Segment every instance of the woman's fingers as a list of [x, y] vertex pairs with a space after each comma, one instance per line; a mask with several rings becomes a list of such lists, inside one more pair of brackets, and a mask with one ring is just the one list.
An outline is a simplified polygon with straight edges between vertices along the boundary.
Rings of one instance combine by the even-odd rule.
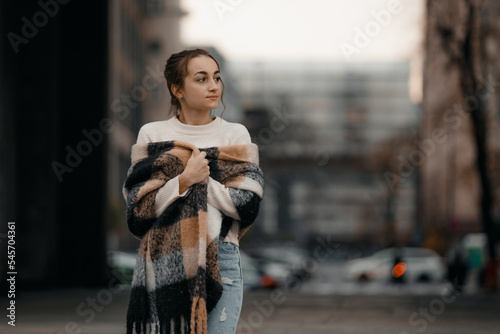
[[208, 159], [206, 159], [206, 152], [204, 151], [202, 151], [198, 156], [202, 161], [205, 167], [203, 168], [202, 169], [202, 173], [203, 171], [205, 175], [205, 178], [209, 176], [210, 170]]
[[192, 175], [191, 177], [196, 183], [200, 182], [208, 177], [210, 173], [210, 169], [208, 160], [206, 158], [206, 152], [203, 151], [197, 154], [193, 151], [191, 156], [186, 167], [187, 172]]
[[199, 161], [207, 164], [208, 166], [208, 161], [209, 160], [205, 159], [206, 155], [206, 152], [200, 152], [196, 157]]

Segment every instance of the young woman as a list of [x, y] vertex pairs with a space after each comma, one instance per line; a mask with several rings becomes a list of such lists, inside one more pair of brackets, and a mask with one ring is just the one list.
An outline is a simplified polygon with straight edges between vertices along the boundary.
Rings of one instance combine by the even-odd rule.
[[256, 217], [262, 193], [263, 177], [258, 165], [258, 152], [244, 125], [228, 122], [217, 116], [211, 116], [210, 111], [217, 108], [224, 91], [219, 62], [204, 49], [193, 49], [173, 54], [168, 60], [164, 72], [171, 98], [171, 119], [149, 123], [141, 128], [132, 152], [132, 166], [124, 186], [127, 203], [127, 219], [131, 232], [142, 240], [133, 282], [127, 317], [128, 332], [132, 333], [134, 325], [137, 332], [151, 332], [222, 333], [235, 333], [242, 305], [243, 287], [239, 248], [239, 239]]

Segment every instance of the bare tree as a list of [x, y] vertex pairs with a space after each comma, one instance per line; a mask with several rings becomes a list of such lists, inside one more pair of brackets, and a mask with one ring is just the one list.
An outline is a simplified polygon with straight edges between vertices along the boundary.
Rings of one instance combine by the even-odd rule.
[[489, 172], [488, 139], [488, 101], [491, 89], [487, 77], [490, 72], [493, 61], [498, 61], [487, 54], [487, 41], [491, 33], [490, 25], [493, 20], [497, 20], [498, 11], [492, 11], [492, 6], [496, 6], [493, 1], [483, 0], [461, 0], [445, 1], [428, 0], [427, 5], [428, 10], [441, 17], [436, 26], [441, 45], [448, 59], [448, 65], [458, 68], [461, 92], [463, 98], [469, 109], [475, 143], [476, 155], [476, 164], [481, 189], [480, 210], [482, 224], [488, 240], [488, 249], [489, 261], [487, 267], [488, 274], [493, 276], [490, 286], [496, 289], [496, 255], [495, 251], [496, 237], [492, 213], [493, 194]]

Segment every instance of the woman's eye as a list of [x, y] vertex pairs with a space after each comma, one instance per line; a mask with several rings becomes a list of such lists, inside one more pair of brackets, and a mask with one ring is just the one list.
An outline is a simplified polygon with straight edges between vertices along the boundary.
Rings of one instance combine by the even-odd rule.
[[[199, 78], [195, 80], [197, 80], [197, 82], [204, 82], [208, 80], [205, 78]], [[221, 78], [219, 77], [217, 77], [213, 79], [217, 82], [220, 82], [221, 80]]]

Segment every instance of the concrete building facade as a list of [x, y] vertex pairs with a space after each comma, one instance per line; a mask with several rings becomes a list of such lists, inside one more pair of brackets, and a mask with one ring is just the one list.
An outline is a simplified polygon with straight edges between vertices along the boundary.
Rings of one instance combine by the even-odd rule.
[[[356, 64], [286, 63], [234, 63], [231, 68], [239, 80], [248, 125], [254, 140], [261, 148], [262, 163], [265, 169], [267, 183], [261, 218], [261, 231], [264, 235], [295, 240], [301, 244], [314, 235], [331, 235], [338, 240], [349, 242], [359, 240], [374, 242], [382, 246], [391, 238], [386, 237], [387, 213], [386, 199], [390, 190], [383, 177], [383, 171], [375, 171], [370, 165], [376, 150], [386, 139], [412, 132], [416, 136], [420, 116], [419, 105], [411, 101], [409, 94], [409, 63]], [[416, 225], [416, 173], [400, 186], [393, 210], [396, 238], [400, 242], [412, 243], [412, 232]]]
[[108, 210], [108, 228], [107, 239], [108, 249], [133, 249], [138, 243], [129, 233], [124, 219], [125, 205], [121, 191], [130, 163], [130, 149], [136, 140], [139, 129], [145, 123], [168, 118], [170, 99], [163, 74], [165, 63], [171, 53], [180, 51], [180, 20], [186, 13], [181, 9], [179, 0], [154, 0], [142, 1], [128, 0], [124, 1], [110, 0], [109, 23], [110, 44], [109, 61], [108, 113], [113, 123], [113, 130], [109, 135], [107, 178], [108, 186], [107, 204]]

